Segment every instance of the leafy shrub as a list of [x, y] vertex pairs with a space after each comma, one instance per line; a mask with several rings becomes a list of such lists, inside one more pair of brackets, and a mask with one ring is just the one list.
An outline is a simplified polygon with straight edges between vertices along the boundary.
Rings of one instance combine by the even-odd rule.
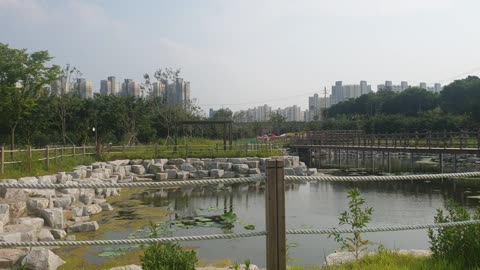
[[[474, 268], [480, 266], [480, 224], [441, 228], [428, 230], [428, 236], [430, 239], [432, 253], [434, 258], [439, 259], [445, 259], [448, 261], [458, 261], [465, 266], [463, 268]], [[434, 218], [435, 223], [442, 223], [464, 221], [471, 220], [472, 216], [469, 211], [453, 201], [449, 201], [446, 208], [446, 213], [441, 209], [437, 209], [437, 212]], [[480, 219], [480, 209], [477, 209], [476, 213], [473, 215], [473, 219]]]
[[[145, 252], [143, 257], [141, 257], [142, 267], [145, 270], [194, 270], [198, 260], [195, 251], [189, 251], [183, 250], [177, 243], [168, 243], [164, 244], [158, 243], [149, 244]], [[151, 233], [154, 238], [158, 237], [159, 226], [150, 222]]]
[[[353, 189], [348, 192], [348, 198], [350, 198], [349, 205], [349, 210], [342, 213], [339, 219], [339, 225], [349, 225], [353, 229], [360, 229], [366, 227], [370, 220], [373, 210], [371, 207], [366, 207], [362, 209], [363, 204], [366, 203], [364, 199], [360, 197], [360, 191], [357, 189]], [[335, 240], [342, 245], [342, 249], [346, 249], [350, 252], [352, 252], [357, 260], [362, 252], [364, 252], [369, 244], [369, 241], [362, 238], [362, 234], [359, 232], [354, 232], [352, 237], [343, 238], [340, 233], [334, 233], [329, 236], [334, 236]]]

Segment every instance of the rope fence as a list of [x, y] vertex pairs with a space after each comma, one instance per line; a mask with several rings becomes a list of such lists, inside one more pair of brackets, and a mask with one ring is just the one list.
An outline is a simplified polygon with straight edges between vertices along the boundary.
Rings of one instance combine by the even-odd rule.
[[131, 245], [174, 242], [245, 238], [250, 237], [266, 236], [267, 268], [286, 270], [286, 235], [302, 235], [343, 233], [353, 233], [358, 232], [367, 233], [442, 228], [446, 227], [480, 225], [480, 220], [474, 220], [444, 223], [434, 223], [365, 228], [357, 229], [341, 229], [337, 228], [325, 229], [285, 229], [285, 181], [318, 181], [341, 182], [390, 181], [409, 181], [417, 180], [422, 181], [437, 180], [449, 178], [480, 177], [480, 172], [405, 175], [368, 176], [285, 176], [284, 161], [269, 159], [266, 165], [266, 175], [236, 178], [172, 181], [119, 183], [81, 183], [39, 184], [17, 183], [0, 183], [0, 189], [10, 188], [19, 189], [59, 189], [82, 188], [127, 188], [144, 187], [149, 188], [164, 187], [204, 186], [221, 184], [228, 185], [242, 183], [256, 183], [264, 181], [266, 185], [265, 190], [265, 208], [266, 222], [265, 231], [259, 231], [255, 232], [205, 235], [133, 239], [105, 240], [33, 242], [0, 242], [0, 248], [13, 247], [54, 247], [94, 245]]

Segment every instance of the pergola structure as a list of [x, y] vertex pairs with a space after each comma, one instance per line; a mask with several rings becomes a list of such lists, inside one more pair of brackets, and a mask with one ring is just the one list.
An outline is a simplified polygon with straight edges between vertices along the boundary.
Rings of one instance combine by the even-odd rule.
[[223, 140], [224, 150], [227, 150], [227, 126], [228, 128], [228, 137], [230, 149], [232, 149], [233, 140], [232, 131], [233, 125], [233, 121], [231, 120], [189, 120], [187, 121], [179, 121], [178, 123], [183, 126], [184, 125], [223, 125]]

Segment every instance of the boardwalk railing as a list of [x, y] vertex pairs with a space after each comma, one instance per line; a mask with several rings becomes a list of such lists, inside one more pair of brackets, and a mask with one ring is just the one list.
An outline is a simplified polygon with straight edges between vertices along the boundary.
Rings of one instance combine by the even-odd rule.
[[448, 174], [413, 175], [391, 176], [365, 176], [355, 177], [319, 176], [284, 176], [284, 160], [267, 159], [266, 176], [259, 176], [239, 178], [218, 179], [179, 181], [151, 182], [117, 183], [108, 182], [102, 183], [48, 184], [34, 184], [0, 183], [0, 188], [56, 189], [75, 188], [101, 188], [164, 187], [197, 186], [242, 183], [254, 183], [266, 180], [265, 199], [266, 231], [261, 231], [237, 234], [221, 234], [156, 238], [132, 239], [72, 241], [32, 242], [0, 242], [0, 248], [11, 247], [55, 246], [57, 247], [72, 246], [95, 245], [141, 244], [222, 239], [230, 239], [248, 237], [266, 236], [266, 263], [267, 269], [286, 270], [286, 234], [320, 234], [366, 232], [381, 232], [407, 230], [427, 229], [444, 227], [463, 226], [480, 224], [480, 220], [474, 220], [445, 223], [421, 224], [409, 224], [386, 227], [373, 227], [358, 229], [296, 229], [286, 230], [285, 219], [285, 180], [290, 181], [350, 181], [354, 182], [367, 181], [393, 181], [416, 180], [420, 181], [444, 179], [450, 177], [480, 177], [480, 172]]
[[406, 148], [442, 148], [446, 149], [450, 148], [461, 149], [475, 149], [480, 150], [480, 131], [476, 132], [443, 132], [403, 133], [381, 134], [367, 134], [362, 131], [356, 130], [336, 130], [331, 131], [317, 131], [298, 133], [292, 139], [290, 145], [321, 145], [377, 147]]
[[[229, 146], [225, 149], [223, 144], [197, 145], [188, 144], [178, 145], [121, 145], [105, 145], [102, 149], [102, 153], [107, 155], [120, 156], [137, 155], [143, 158], [196, 157], [219, 157], [227, 155], [245, 156], [258, 153], [264, 153], [269, 155], [277, 151], [281, 150], [278, 144], [264, 143], [260, 144], [236, 144]], [[54, 145], [43, 148], [36, 148], [28, 147], [23, 149], [9, 150], [4, 147], [0, 147], [0, 175], [5, 173], [7, 166], [22, 164], [26, 165], [25, 169], [31, 171], [33, 162], [42, 163], [48, 171], [52, 166], [56, 166], [58, 160], [62, 160], [67, 157], [71, 157], [85, 160], [86, 157], [95, 155], [97, 150], [95, 145], [69, 146], [62, 146]]]

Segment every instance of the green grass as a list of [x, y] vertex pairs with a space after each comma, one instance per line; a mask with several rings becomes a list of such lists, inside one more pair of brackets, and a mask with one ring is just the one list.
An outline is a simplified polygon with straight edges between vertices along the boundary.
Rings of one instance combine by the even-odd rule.
[[[450, 262], [443, 260], [437, 260], [431, 257], [421, 257], [410, 255], [404, 255], [391, 251], [383, 251], [373, 255], [367, 256], [354, 263], [345, 264], [334, 266], [303, 267], [301, 266], [289, 266], [288, 270], [357, 270], [366, 269], [371, 270], [456, 270], [465, 269], [460, 262]], [[480, 269], [480, 268], [472, 268], [475, 269]]]

